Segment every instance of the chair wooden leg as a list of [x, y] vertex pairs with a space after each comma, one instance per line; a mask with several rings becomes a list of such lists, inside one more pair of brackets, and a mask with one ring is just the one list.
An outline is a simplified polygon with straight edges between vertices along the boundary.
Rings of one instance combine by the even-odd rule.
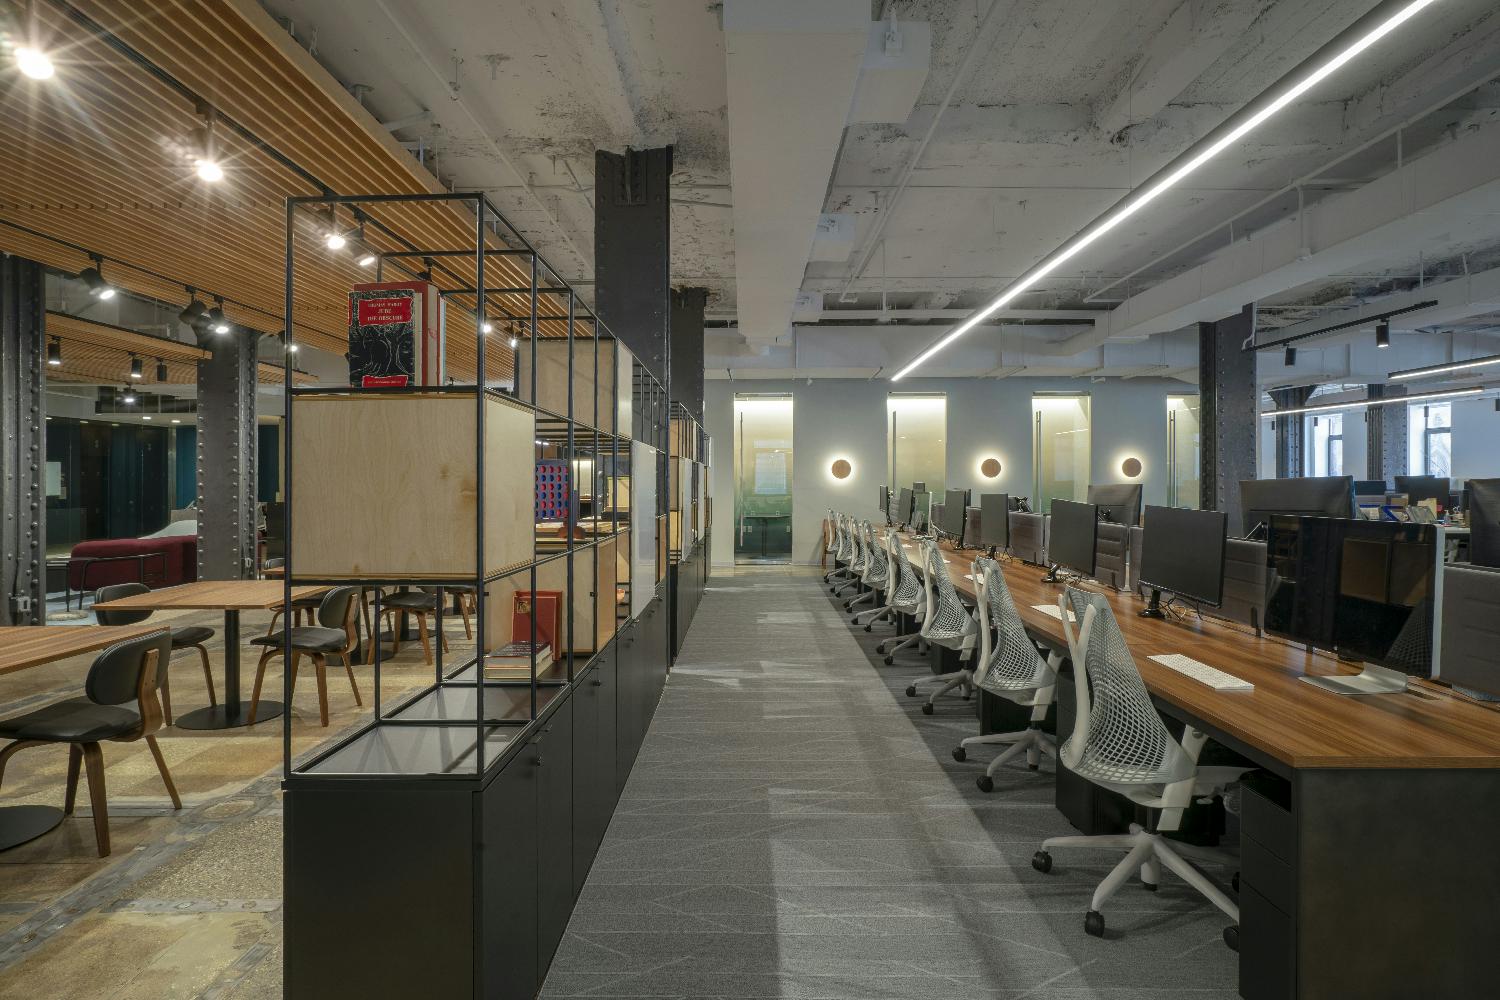
[[255, 680], [253, 685], [250, 709], [248, 715], [248, 723], [254, 725], [266, 667], [268, 660], [282, 651], [275, 648], [268, 648], [262, 655], [257, 664]]
[[424, 662], [430, 665], [433, 661], [431, 645], [427, 626], [426, 613], [416, 613], [419, 629], [419, 636], [424, 652]]
[[98, 852], [100, 857], [107, 857], [111, 852], [104, 772], [104, 766], [100, 744], [96, 742], [82, 744], [82, 750], [87, 777]]
[[437, 631], [438, 618], [434, 614], [434, 630], [438, 632], [438, 637], [444, 652], [448, 652], [450, 649], [449, 644], [446, 638], [446, 630]]
[[173, 724], [173, 716], [171, 704], [170, 685], [170, 675], [167, 663], [162, 663], [161, 668], [161, 674], [160, 693], [164, 716], [164, 723], [169, 726]]
[[458, 602], [458, 606], [463, 620], [467, 639], [472, 639], [473, 635], [467, 599], [466, 595], [460, 594]]
[[326, 659], [321, 653], [313, 653], [312, 658], [315, 666], [320, 710], [321, 725], [326, 728], [329, 724], [329, 714], [326, 677]]
[[180, 810], [182, 806], [181, 800], [160, 749], [155, 735], [146, 735], [144, 738], [151, 752], [173, 805], [174, 809]]
[[210, 705], [217, 705], [216, 691], [212, 672], [206, 647], [201, 643], [195, 645], [200, 657], [207, 687]]
[[391, 655], [394, 657], [399, 651], [400, 647], [401, 633], [399, 613], [395, 611], [389, 611], [388, 626], [391, 639]]
[[361, 612], [361, 623], [364, 629], [364, 634], [368, 640], [371, 636], [370, 617], [370, 605], [367, 590], [362, 588], [359, 595]]
[[11, 756], [23, 749], [30, 747], [42, 745], [44, 741], [28, 740], [17, 740], [0, 749], [0, 784], [3, 784], [4, 771]]
[[64, 811], [64, 815], [72, 815], [75, 810], [77, 788], [83, 759], [83, 754], [80, 744], [69, 744], [69, 763], [68, 767]]
[[268, 638], [276, 633], [276, 625], [282, 613], [280, 610], [274, 610], [270, 626], [266, 634]]
[[342, 654], [343, 664], [351, 686], [357, 705], [362, 706], [363, 702], [357, 684], [350, 660], [350, 654], [346, 652]]

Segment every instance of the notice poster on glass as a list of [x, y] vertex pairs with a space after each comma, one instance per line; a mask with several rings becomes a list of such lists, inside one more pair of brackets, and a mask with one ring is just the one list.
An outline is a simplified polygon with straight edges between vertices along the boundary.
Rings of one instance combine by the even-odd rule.
[[786, 495], [788, 491], [788, 478], [787, 455], [781, 451], [760, 451], [755, 454], [754, 479], [754, 494], [759, 495]]

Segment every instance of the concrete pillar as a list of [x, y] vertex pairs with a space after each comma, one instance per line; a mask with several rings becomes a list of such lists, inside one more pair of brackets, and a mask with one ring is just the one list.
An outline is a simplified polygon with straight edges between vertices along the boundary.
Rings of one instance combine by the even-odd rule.
[[596, 150], [595, 185], [595, 310], [600, 318], [646, 367], [669, 390], [670, 236], [670, 179], [672, 168], [672, 146], [619, 153]]
[[673, 402], [680, 403], [701, 425], [704, 420], [704, 314], [708, 290], [700, 288], [673, 289], [671, 296], [670, 332], [671, 388]]
[[256, 391], [257, 387], [256, 334], [237, 328], [228, 335], [216, 336], [209, 345], [213, 356], [199, 362], [197, 385], [197, 503], [199, 512], [198, 578], [208, 580], [232, 580], [253, 578], [256, 547]]
[[1243, 350], [1244, 343], [1255, 333], [1255, 307], [1247, 305], [1241, 313], [1217, 322], [1199, 324], [1201, 497], [1201, 509], [1227, 511], [1232, 527], [1240, 523], [1238, 482], [1256, 477], [1257, 392], [1255, 352]]
[[0, 591], [0, 625], [37, 625], [45, 623], [46, 574], [45, 569], [45, 409], [44, 378], [45, 356], [43, 267], [35, 262], [6, 255], [0, 257]]

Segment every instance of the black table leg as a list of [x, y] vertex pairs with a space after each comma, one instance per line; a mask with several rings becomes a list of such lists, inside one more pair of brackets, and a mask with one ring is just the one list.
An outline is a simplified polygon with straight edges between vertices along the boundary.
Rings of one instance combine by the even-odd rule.
[[[242, 702], [239, 664], [240, 642], [239, 613], [238, 609], [226, 609], [224, 625], [224, 667], [223, 702], [219, 705], [202, 708], [178, 717], [175, 723], [180, 728], [198, 730], [217, 730], [248, 726], [248, 707]], [[257, 704], [256, 723], [278, 717], [284, 710], [283, 703], [263, 698]]]
[[0, 808], [0, 852], [28, 842], [49, 832], [60, 825], [64, 817], [63, 811], [55, 807], [42, 805], [25, 805]]

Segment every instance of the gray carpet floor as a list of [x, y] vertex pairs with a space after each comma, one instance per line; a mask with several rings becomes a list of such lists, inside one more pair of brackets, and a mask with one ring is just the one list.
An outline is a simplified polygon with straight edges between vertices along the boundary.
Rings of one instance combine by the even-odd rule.
[[1220, 940], [1225, 918], [1170, 875], [1156, 894], [1126, 885], [1107, 909], [1106, 939], [1086, 937], [1082, 924], [1093, 888], [1118, 855], [1060, 851], [1051, 875], [1035, 873], [1028, 861], [1042, 838], [1074, 832], [1053, 807], [1050, 764], [1037, 774], [1021, 767], [997, 773], [994, 793], [980, 793], [973, 782], [991, 755], [986, 747], [960, 765], [950, 755], [959, 738], [978, 732], [973, 705], [953, 697], [927, 717], [901, 692], [928, 667], [914, 655], [887, 668], [872, 651], [881, 634], [853, 630], [816, 575], [798, 570], [756, 568], [713, 577], [546, 983], [543, 997], [919, 998], [1021, 1000], [1229, 1000], [1236, 997], [1236, 958]]

